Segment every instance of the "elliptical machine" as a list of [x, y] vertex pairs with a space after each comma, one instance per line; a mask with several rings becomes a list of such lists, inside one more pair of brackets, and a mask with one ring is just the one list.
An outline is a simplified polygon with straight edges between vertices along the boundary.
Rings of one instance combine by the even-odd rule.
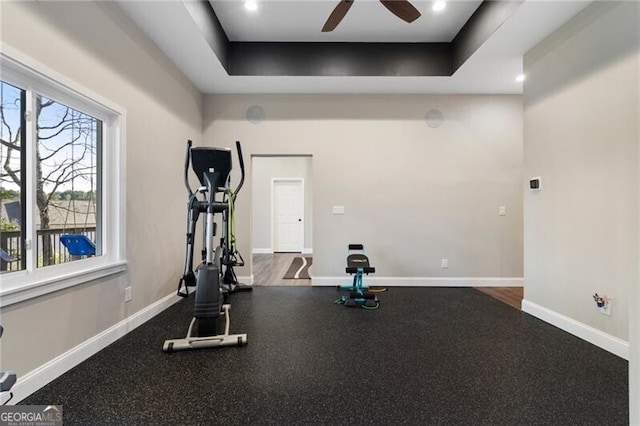
[[[241, 181], [235, 191], [231, 191], [229, 185], [229, 176], [232, 166], [231, 151], [227, 149], [204, 147], [192, 147], [192, 141], [188, 140], [184, 172], [185, 185], [189, 194], [187, 221], [187, 243], [185, 268], [178, 287], [178, 296], [189, 297], [188, 287], [195, 286], [195, 304], [194, 315], [185, 338], [166, 340], [163, 346], [164, 352], [202, 348], [225, 346], [244, 346], [247, 342], [247, 334], [229, 335], [230, 321], [229, 313], [230, 305], [225, 303], [226, 292], [223, 291], [221, 267], [222, 267], [223, 247], [215, 247], [216, 224], [214, 218], [215, 213], [223, 214], [223, 222], [244, 180], [244, 166], [240, 142], [235, 142], [242, 174]], [[194, 240], [198, 218], [201, 213], [205, 213], [205, 221], [203, 233], [202, 263], [193, 271]], [[188, 179], [188, 172], [190, 163], [201, 184], [195, 192], [191, 189]], [[223, 246], [228, 247], [230, 236], [227, 228], [221, 242]], [[216, 335], [222, 314], [225, 321], [223, 334]], [[228, 198], [216, 202], [216, 194], [222, 192]], [[184, 284], [186, 292], [180, 292]], [[194, 327], [197, 331], [197, 338], [194, 334]], [[233, 261], [227, 265], [233, 267]]]

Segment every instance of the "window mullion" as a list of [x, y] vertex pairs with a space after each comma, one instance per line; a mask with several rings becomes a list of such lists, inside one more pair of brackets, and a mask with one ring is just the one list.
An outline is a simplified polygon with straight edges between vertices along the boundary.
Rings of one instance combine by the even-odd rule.
[[27, 168], [27, 162], [26, 153], [27, 149], [26, 134], [26, 91], [21, 88], [20, 101], [20, 133], [19, 137], [20, 141], [20, 220], [20, 240], [19, 244], [20, 248], [19, 254], [20, 262], [20, 270], [27, 270], [26, 245], [25, 243], [27, 239], [26, 228], [27, 193], [26, 189], [28, 185], [25, 172]]
[[26, 270], [32, 272], [36, 270], [37, 258], [37, 241], [36, 210], [36, 163], [37, 159], [36, 100], [36, 96], [31, 86], [26, 87], [26, 115], [25, 119], [26, 127], [26, 185], [24, 186], [26, 191], [26, 245]]
[[[96, 172], [96, 204], [95, 208], [96, 226], [96, 246], [99, 250], [100, 255], [107, 253], [105, 242], [110, 240], [107, 234], [108, 230], [106, 226], [107, 220], [107, 214], [105, 214], [104, 205], [105, 185], [106, 179], [104, 179], [104, 163], [107, 156], [104, 147], [105, 133], [106, 135], [105, 123], [101, 120], [97, 120], [96, 147], [98, 153], [97, 157]], [[98, 233], [98, 227], [102, 228]]]

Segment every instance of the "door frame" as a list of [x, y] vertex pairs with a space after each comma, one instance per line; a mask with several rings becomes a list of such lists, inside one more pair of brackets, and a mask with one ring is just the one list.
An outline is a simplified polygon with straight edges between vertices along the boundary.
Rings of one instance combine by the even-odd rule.
[[275, 233], [276, 227], [275, 206], [275, 187], [278, 182], [300, 182], [301, 186], [301, 195], [300, 199], [302, 216], [301, 228], [301, 236], [299, 252], [303, 254], [305, 243], [305, 209], [305, 191], [304, 178], [272, 178], [271, 181], [271, 246], [275, 254], [276, 250], [276, 240]]

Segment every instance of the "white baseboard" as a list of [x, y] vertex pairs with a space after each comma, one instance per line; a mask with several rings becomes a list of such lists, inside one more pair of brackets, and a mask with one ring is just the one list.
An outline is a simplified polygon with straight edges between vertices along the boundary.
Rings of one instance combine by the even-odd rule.
[[[478, 277], [392, 277], [386, 277], [364, 276], [364, 283], [375, 286], [387, 286], [391, 287], [395, 286], [418, 287], [522, 287], [524, 282], [523, 278], [506, 278], [498, 277], [494, 278]], [[340, 277], [312, 277], [312, 285], [317, 286], [334, 286], [349, 283], [353, 280], [350, 276], [344, 276]]]
[[597, 346], [622, 358], [628, 360], [629, 358], [629, 343], [623, 340], [561, 314], [534, 303], [525, 299], [522, 302], [522, 311], [559, 328], [571, 334]]
[[311, 254], [313, 253], [313, 249], [311, 248], [305, 248], [302, 250], [302, 254]]
[[[128, 317], [106, 330], [91, 338], [53, 359], [18, 379], [12, 390], [15, 398], [10, 401], [12, 405], [17, 403], [79, 364], [144, 323], [182, 299], [173, 292], [171, 294]], [[159, 352], [162, 347], [157, 347]]]
[[254, 275], [249, 275], [251, 276], [237, 276], [238, 282], [242, 284], [254, 285]]
[[272, 248], [256, 248], [252, 249], [252, 254], [273, 254], [274, 252]]

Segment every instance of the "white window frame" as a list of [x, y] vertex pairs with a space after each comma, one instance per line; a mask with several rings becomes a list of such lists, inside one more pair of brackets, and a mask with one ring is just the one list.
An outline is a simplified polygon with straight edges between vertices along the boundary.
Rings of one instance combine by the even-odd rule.
[[[126, 271], [125, 235], [125, 133], [126, 113], [125, 109], [63, 76], [31, 58], [4, 44], [0, 44], [0, 80], [27, 91], [27, 117], [26, 142], [27, 168], [25, 176], [27, 182], [26, 253], [27, 269], [0, 275], [0, 308], [50, 293]], [[35, 94], [47, 97], [99, 119], [103, 122], [102, 165], [102, 183], [101, 194], [102, 208], [101, 223], [102, 241], [102, 255], [71, 262], [37, 268], [35, 259], [36, 241], [35, 217], [37, 213], [35, 198], [35, 172], [36, 152], [34, 148], [35, 126]]]

